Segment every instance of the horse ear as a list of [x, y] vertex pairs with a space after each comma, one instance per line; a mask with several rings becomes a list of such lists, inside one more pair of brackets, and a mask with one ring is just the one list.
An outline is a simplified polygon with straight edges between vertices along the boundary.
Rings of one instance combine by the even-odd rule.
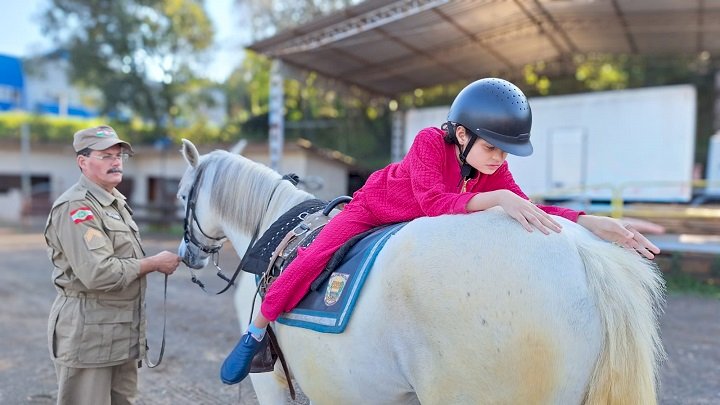
[[181, 152], [188, 163], [191, 167], [196, 168], [199, 162], [200, 158], [199, 153], [196, 148], [194, 144], [190, 141], [183, 138], [182, 140], [183, 146]]
[[232, 154], [236, 154], [241, 155], [248, 143], [246, 139], [241, 139], [228, 151]]

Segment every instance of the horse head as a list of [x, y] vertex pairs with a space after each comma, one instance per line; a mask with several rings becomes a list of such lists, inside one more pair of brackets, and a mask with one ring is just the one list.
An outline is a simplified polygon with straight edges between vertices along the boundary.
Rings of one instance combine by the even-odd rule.
[[207, 187], [202, 181], [208, 164], [201, 164], [202, 159], [193, 143], [183, 138], [183, 145], [181, 152], [189, 166], [186, 170], [180, 182], [177, 198], [181, 200], [184, 205], [185, 210], [183, 238], [178, 249], [178, 254], [187, 266], [194, 269], [199, 269], [206, 266], [211, 255], [219, 251], [225, 239], [224, 233], [218, 221], [214, 220], [215, 216], [208, 211], [210, 207]]
[[238, 154], [245, 146], [245, 142], [239, 142], [231, 152], [217, 150], [201, 156], [192, 142], [184, 139], [181, 152], [189, 166], [182, 177], [177, 196], [185, 206], [184, 235], [179, 247], [179, 255], [188, 267], [196, 269], [204, 267], [208, 264], [209, 258], [219, 250], [224, 242], [229, 239], [240, 256], [247, 246], [276, 219], [288, 209], [301, 201], [311, 198], [310, 194], [297, 189], [291, 182], [282, 180], [282, 175], [263, 165], [252, 161]]

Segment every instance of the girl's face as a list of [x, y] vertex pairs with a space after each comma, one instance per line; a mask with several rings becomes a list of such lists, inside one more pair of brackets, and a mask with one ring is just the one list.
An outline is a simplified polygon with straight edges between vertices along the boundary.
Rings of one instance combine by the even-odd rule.
[[[480, 172], [484, 174], [493, 174], [502, 164], [506, 159], [507, 153], [478, 137], [471, 149], [466, 159], [467, 163]], [[469, 141], [471, 136], [464, 127], [458, 126], [456, 130], [456, 135], [461, 147], [463, 151]]]

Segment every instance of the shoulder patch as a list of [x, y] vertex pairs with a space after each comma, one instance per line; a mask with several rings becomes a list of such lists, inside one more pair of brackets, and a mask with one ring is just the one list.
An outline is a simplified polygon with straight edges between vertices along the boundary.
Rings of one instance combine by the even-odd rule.
[[85, 221], [95, 219], [92, 210], [86, 206], [82, 206], [70, 212], [70, 216], [73, 222], [77, 224]]
[[84, 237], [85, 243], [89, 250], [93, 250], [101, 247], [105, 245], [105, 238], [101, 232], [93, 228], [90, 228], [85, 232]]

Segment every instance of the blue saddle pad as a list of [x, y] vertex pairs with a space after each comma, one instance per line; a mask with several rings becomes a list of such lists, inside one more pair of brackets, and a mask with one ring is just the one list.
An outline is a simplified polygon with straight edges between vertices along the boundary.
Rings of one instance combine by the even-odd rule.
[[341, 263], [320, 287], [316, 291], [312, 291], [301, 300], [297, 307], [288, 313], [283, 313], [276, 321], [282, 324], [299, 327], [327, 333], [342, 333], [346, 327], [353, 310], [362, 286], [378, 254], [388, 239], [406, 224], [400, 223], [379, 229], [356, 243], [345, 256]]

